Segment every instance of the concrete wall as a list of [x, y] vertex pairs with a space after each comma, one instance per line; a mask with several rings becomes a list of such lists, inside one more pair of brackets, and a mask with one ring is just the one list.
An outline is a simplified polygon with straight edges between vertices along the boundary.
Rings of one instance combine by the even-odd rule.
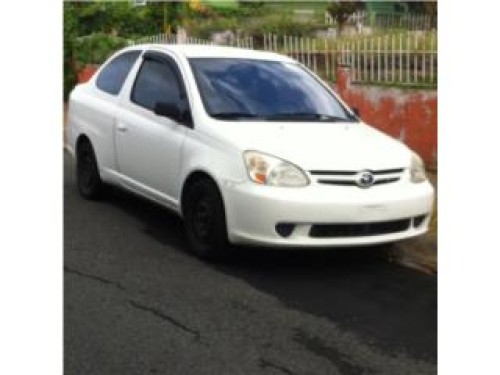
[[374, 86], [363, 86], [350, 83], [349, 69], [340, 67], [337, 71], [338, 80], [335, 88], [346, 103], [359, 109], [363, 121], [402, 141], [419, 154], [424, 160], [428, 169], [437, 169], [437, 90], [407, 90]]
[[78, 72], [78, 83], [84, 83], [88, 81], [93, 75], [97, 70], [100, 67], [97, 65], [86, 65], [85, 67]]

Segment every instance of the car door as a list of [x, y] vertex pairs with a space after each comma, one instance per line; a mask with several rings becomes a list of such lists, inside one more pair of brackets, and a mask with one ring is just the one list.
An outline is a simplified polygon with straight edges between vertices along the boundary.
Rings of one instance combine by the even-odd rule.
[[122, 177], [122, 182], [147, 195], [175, 208], [177, 204], [178, 177], [181, 158], [181, 151], [185, 138], [187, 127], [169, 118], [156, 115], [154, 109], [157, 103], [164, 102], [171, 103], [189, 112], [189, 105], [181, 74], [176, 62], [170, 57], [163, 53], [150, 51], [143, 54], [141, 64], [129, 93], [122, 101], [122, 110], [117, 114], [116, 123], [116, 145], [117, 167]]

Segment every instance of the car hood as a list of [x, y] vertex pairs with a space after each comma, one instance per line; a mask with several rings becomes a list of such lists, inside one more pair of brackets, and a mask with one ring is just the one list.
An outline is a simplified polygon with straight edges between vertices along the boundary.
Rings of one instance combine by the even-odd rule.
[[363, 123], [291, 122], [220, 121], [214, 121], [210, 126], [212, 134], [241, 150], [256, 150], [278, 157], [293, 163], [306, 170], [357, 170], [368, 169], [375, 170], [408, 167], [412, 156], [409, 150], [404, 144]]

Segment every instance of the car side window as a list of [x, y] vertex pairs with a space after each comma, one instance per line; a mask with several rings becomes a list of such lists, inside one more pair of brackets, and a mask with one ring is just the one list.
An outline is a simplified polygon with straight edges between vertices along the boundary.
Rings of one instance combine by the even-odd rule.
[[142, 51], [128, 51], [116, 57], [103, 68], [96, 80], [96, 86], [101, 90], [113, 95], [118, 95], [131, 69], [141, 52]]
[[182, 96], [182, 92], [179, 83], [179, 79], [173, 69], [168, 63], [154, 59], [145, 59], [137, 75], [131, 95], [131, 101], [150, 110], [154, 110], [156, 103], [161, 102], [166, 102], [175, 104], [179, 104]]

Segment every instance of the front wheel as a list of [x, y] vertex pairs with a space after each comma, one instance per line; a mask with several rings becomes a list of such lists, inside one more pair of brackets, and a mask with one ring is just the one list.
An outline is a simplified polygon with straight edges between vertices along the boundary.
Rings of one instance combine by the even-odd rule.
[[186, 234], [190, 247], [191, 251], [201, 258], [216, 260], [221, 260], [227, 256], [229, 246], [227, 238], [227, 234], [224, 205], [220, 194], [218, 188], [214, 182], [207, 178], [203, 178], [196, 181], [188, 188], [185, 199], [184, 216], [184, 222]]

